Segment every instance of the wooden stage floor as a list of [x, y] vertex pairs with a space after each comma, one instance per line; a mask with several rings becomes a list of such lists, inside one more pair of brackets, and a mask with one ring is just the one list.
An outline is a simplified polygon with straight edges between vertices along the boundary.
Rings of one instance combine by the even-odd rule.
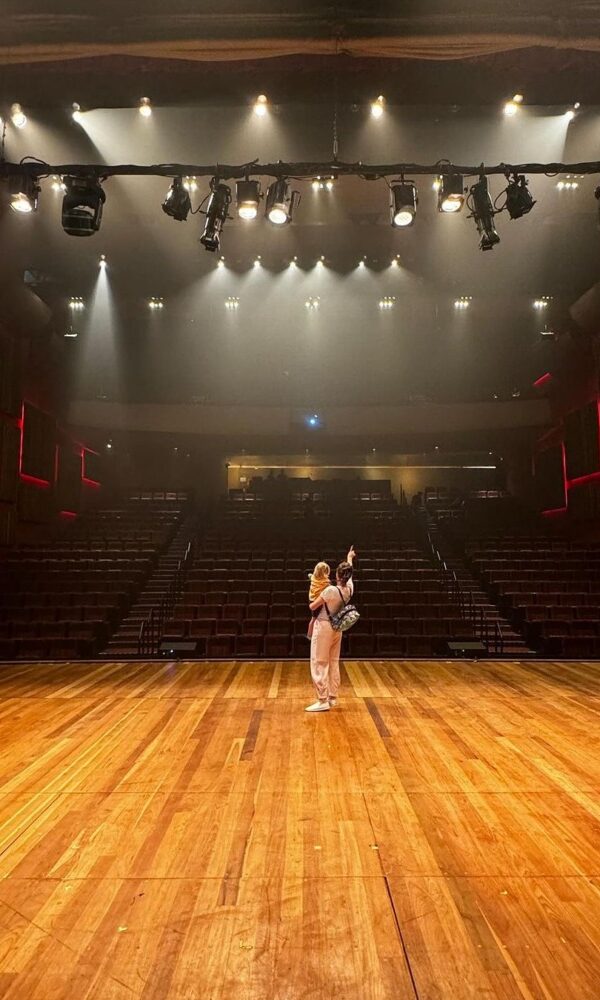
[[0, 998], [8, 1000], [409, 1000], [595, 1000], [600, 996], [600, 664], [588, 662], [345, 662], [341, 703], [329, 713], [309, 716], [302, 709], [312, 698], [305, 663], [161, 663], [16, 664], [0, 666]]

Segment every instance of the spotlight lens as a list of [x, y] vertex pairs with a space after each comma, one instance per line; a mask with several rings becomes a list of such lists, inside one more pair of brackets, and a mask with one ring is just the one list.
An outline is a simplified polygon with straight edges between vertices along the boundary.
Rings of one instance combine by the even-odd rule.
[[268, 217], [270, 222], [277, 225], [286, 224], [288, 217], [287, 213], [283, 207], [275, 205], [270, 209]]
[[23, 214], [27, 214], [33, 212], [33, 205], [24, 192], [18, 192], [11, 197], [11, 208], [15, 211]]
[[455, 195], [450, 195], [444, 199], [441, 204], [441, 211], [445, 213], [454, 213], [461, 210], [462, 204], [462, 197]]
[[257, 97], [253, 108], [255, 115], [261, 117], [265, 117], [267, 113], [267, 105], [268, 101], [266, 95], [262, 94]]
[[414, 213], [408, 209], [404, 208], [394, 215], [394, 225], [398, 227], [405, 227], [411, 225], [414, 220]]
[[518, 109], [518, 105], [513, 101], [508, 101], [504, 106], [504, 114], [509, 117], [515, 115]]
[[23, 129], [27, 123], [27, 118], [22, 109], [20, 104], [16, 103], [11, 106], [11, 119], [16, 128]]
[[383, 105], [377, 101], [371, 104], [371, 115], [376, 119], [380, 119], [383, 115]]
[[248, 220], [252, 220], [256, 218], [257, 214], [257, 208], [256, 204], [252, 203], [241, 204], [238, 208], [238, 214], [241, 219]]
[[139, 112], [141, 116], [146, 117], [150, 117], [152, 114], [152, 108], [150, 103], [150, 99], [146, 97], [141, 99], [140, 103]]

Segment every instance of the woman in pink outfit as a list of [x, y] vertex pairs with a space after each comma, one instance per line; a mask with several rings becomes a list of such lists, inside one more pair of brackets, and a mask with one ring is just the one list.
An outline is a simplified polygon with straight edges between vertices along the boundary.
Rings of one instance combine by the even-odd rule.
[[342, 633], [333, 629], [328, 617], [337, 613], [352, 597], [354, 590], [352, 578], [353, 562], [355, 554], [352, 546], [347, 555], [347, 559], [339, 564], [336, 571], [336, 586], [330, 585], [309, 606], [311, 611], [318, 611], [314, 624], [311, 640], [311, 674], [318, 700], [306, 708], [307, 712], [327, 711], [336, 705], [340, 679], [339, 663]]

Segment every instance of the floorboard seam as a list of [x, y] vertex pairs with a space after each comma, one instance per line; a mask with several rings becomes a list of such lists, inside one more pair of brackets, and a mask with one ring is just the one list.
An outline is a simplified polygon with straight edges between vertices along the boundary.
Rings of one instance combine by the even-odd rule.
[[412, 986], [414, 992], [415, 1000], [419, 1000], [419, 995], [410, 959], [395, 906], [390, 886], [389, 887], [388, 877], [384, 875], [384, 882], [398, 935], [401, 945]]

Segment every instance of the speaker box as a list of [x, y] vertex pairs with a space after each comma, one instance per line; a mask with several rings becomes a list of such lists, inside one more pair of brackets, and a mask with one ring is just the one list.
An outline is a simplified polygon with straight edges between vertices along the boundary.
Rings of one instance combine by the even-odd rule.
[[165, 641], [161, 642], [158, 652], [161, 657], [170, 657], [181, 658], [195, 655], [197, 650], [197, 645], [196, 641], [188, 640], [182, 640], [178, 641]]

